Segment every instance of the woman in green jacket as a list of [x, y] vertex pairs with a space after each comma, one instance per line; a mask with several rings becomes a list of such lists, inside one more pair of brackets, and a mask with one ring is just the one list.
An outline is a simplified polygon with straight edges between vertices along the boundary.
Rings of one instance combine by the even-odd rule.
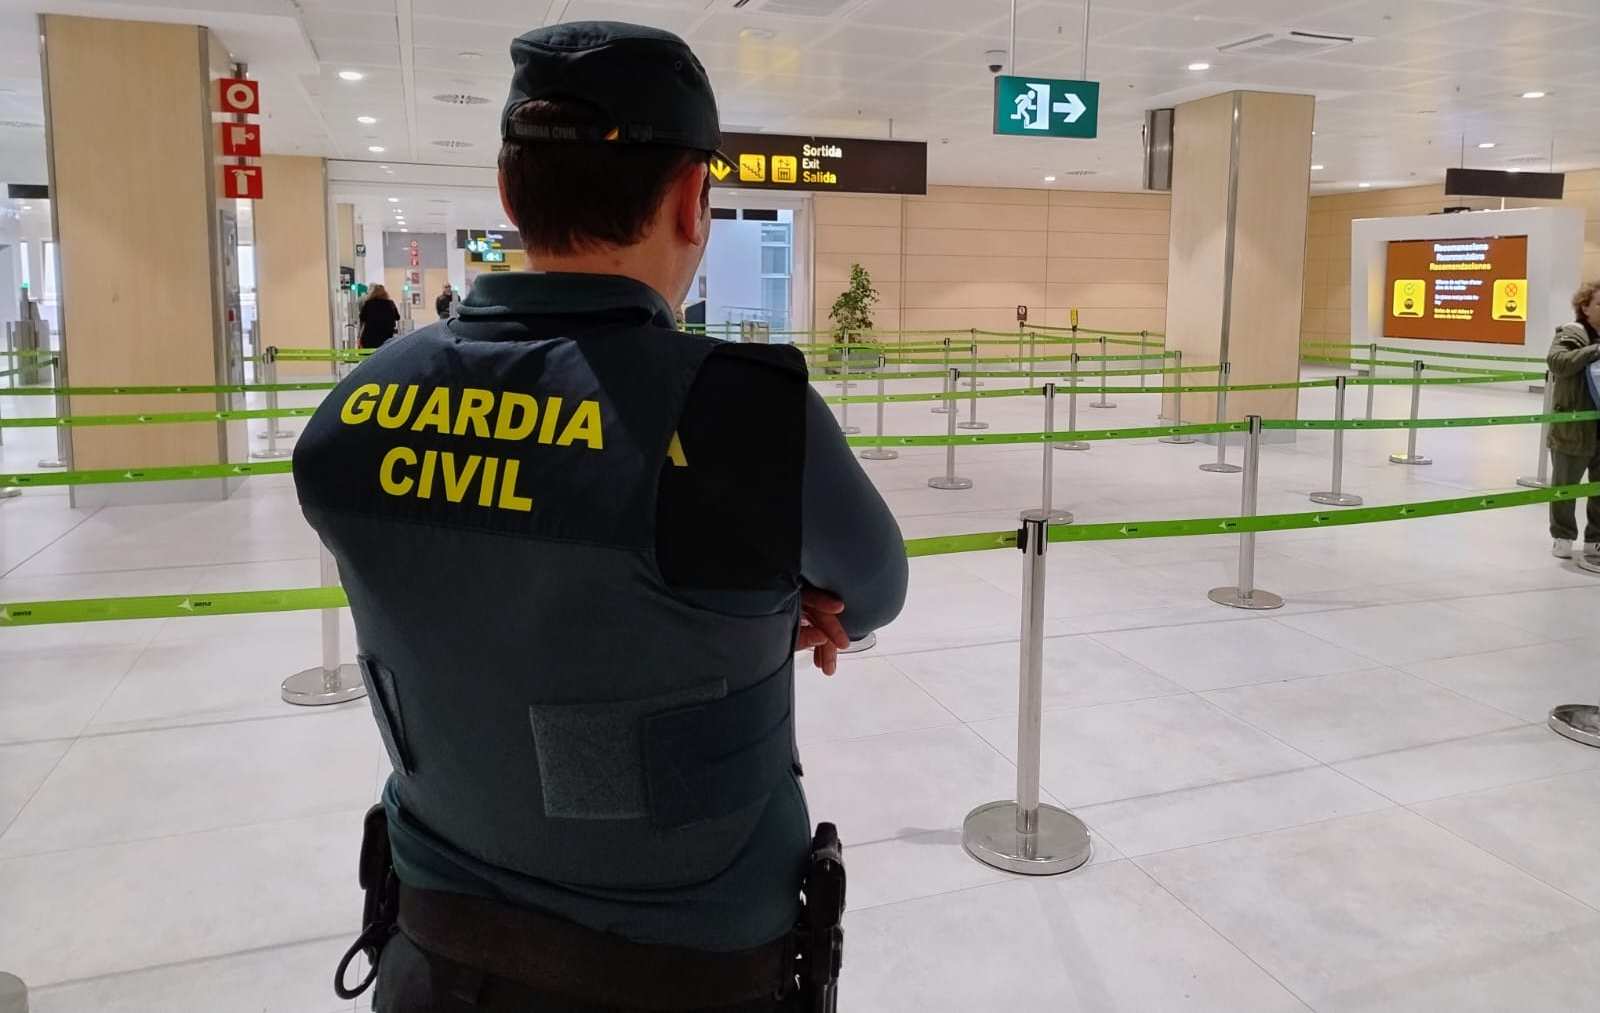
[[[1572, 299], [1577, 320], [1559, 327], [1547, 359], [1554, 386], [1553, 409], [1558, 412], [1596, 410], [1586, 374], [1590, 365], [1600, 360], [1600, 279], [1582, 284]], [[1600, 480], [1600, 421], [1552, 424], [1549, 439], [1552, 462], [1552, 485], [1580, 484], [1586, 471], [1591, 482]], [[1571, 558], [1577, 533], [1575, 500], [1550, 502], [1550, 528], [1554, 543], [1552, 551], [1557, 558]], [[1587, 521], [1584, 536], [1586, 553], [1600, 553], [1600, 497], [1590, 497], [1587, 502]]]

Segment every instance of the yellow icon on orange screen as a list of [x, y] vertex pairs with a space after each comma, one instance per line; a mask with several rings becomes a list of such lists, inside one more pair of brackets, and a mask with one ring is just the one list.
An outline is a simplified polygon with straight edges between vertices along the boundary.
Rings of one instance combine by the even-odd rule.
[[766, 156], [762, 154], [739, 154], [739, 177], [742, 182], [766, 182]]
[[1393, 316], [1398, 317], [1423, 317], [1427, 286], [1425, 281], [1416, 279], [1401, 279], [1394, 282], [1393, 303]]
[[1494, 282], [1492, 309], [1492, 320], [1527, 321], [1527, 279], [1501, 279]]
[[772, 182], [783, 184], [792, 184], [798, 181], [798, 159], [794, 156], [773, 155], [771, 162]]

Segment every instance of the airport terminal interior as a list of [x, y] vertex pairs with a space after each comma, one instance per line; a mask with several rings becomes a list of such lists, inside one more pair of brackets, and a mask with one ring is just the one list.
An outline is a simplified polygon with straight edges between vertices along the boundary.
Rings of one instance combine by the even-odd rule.
[[496, 189], [511, 40], [533, 28], [586, 19], [631, 22], [677, 33], [703, 62], [719, 106], [724, 144], [710, 160], [710, 241], [677, 315], [681, 328], [732, 342], [793, 346], [904, 536], [911, 576], [904, 612], [822, 673], [796, 657], [793, 715], [811, 818], [837, 824], [849, 879], [838, 1007], [852, 1013], [1022, 1011], [1592, 1011], [1600, 1008], [1600, 503], [1562, 538], [1551, 511], [1600, 494], [1566, 442], [1600, 431], [1594, 356], [1550, 372], [1555, 341], [1599, 341], [1600, 234], [1600, 1], [1570, 0], [0, 0], [0, 1013], [332, 1013], [373, 1007], [334, 993], [333, 968], [362, 927], [361, 826], [395, 767], [357, 667], [358, 636], [331, 560], [301, 512], [290, 467], [297, 440], [333, 385], [364, 370], [381, 286], [399, 319], [379, 356], [460, 308], [481, 278], [534, 265]]

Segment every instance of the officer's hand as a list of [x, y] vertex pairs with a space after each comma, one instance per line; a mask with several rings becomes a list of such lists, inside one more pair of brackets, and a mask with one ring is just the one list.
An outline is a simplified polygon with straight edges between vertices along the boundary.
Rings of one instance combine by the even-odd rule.
[[849, 646], [850, 640], [837, 617], [844, 611], [844, 603], [839, 599], [823, 591], [808, 588], [802, 591], [802, 615], [795, 650], [812, 650], [815, 665], [827, 675], [832, 676], [836, 670], [838, 649]]

